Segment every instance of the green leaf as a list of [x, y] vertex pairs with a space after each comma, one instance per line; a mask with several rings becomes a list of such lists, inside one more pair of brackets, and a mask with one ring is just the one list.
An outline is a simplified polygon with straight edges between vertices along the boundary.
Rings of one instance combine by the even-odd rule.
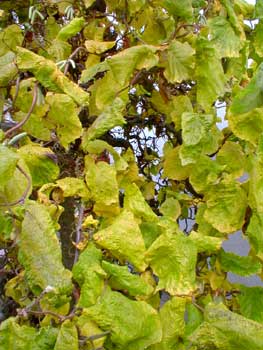
[[236, 95], [233, 100], [230, 110], [232, 114], [237, 115], [249, 112], [255, 108], [262, 107], [263, 103], [263, 63], [260, 65], [247, 86]]
[[241, 276], [248, 276], [254, 274], [260, 273], [262, 269], [261, 263], [256, 259], [251, 256], [239, 256], [233, 253], [229, 253], [224, 251], [225, 250], [221, 250], [219, 256], [219, 261], [223, 270], [232, 272]]
[[26, 278], [31, 289], [36, 294], [38, 294], [48, 286], [52, 286], [63, 295], [64, 294], [69, 294], [72, 288], [71, 279], [71, 272], [65, 269], [62, 264], [60, 246], [56, 234], [54, 223], [52, 221], [48, 211], [45, 206], [32, 201], [25, 204], [25, 215], [22, 224], [22, 228], [19, 245], [19, 261], [24, 266], [26, 273]]
[[212, 252], [216, 252], [220, 249], [224, 239], [222, 238], [207, 236], [199, 232], [191, 231], [191, 233], [189, 236], [189, 238], [195, 245], [197, 247], [198, 253], [203, 252], [207, 252], [211, 253]]
[[57, 92], [63, 92], [71, 97], [77, 104], [82, 105], [87, 105], [89, 100], [89, 95], [85, 92], [76, 84], [67, 78], [58, 68], [54, 62], [36, 54], [28, 50], [18, 46], [17, 51], [17, 64], [19, 69], [33, 73], [36, 78], [43, 86], [52, 91]]
[[66, 42], [61, 40], [55, 39], [56, 40], [52, 40], [52, 42], [48, 49], [48, 54], [51, 59], [56, 62], [62, 61], [68, 59], [71, 53], [71, 45]]
[[1, 323], [0, 328], [0, 342], [2, 350], [11, 350], [9, 349], [18, 350], [31, 349], [31, 344], [36, 334], [36, 329], [25, 325], [21, 326], [17, 323], [15, 317], [9, 317], [8, 319]]
[[258, 213], [257, 211], [253, 211], [253, 213], [249, 221], [249, 224], [246, 231], [246, 234], [248, 237], [250, 245], [252, 246], [256, 256], [261, 259], [262, 262], [263, 260], [263, 213]]
[[54, 350], [78, 350], [79, 348], [78, 339], [78, 335], [76, 326], [71, 321], [67, 320], [61, 325], [61, 327], [58, 334], [57, 340], [55, 345]]
[[210, 158], [206, 156], [201, 156], [198, 161], [194, 166], [190, 175], [189, 181], [197, 193], [204, 193], [208, 191], [211, 186], [216, 184], [220, 175], [221, 174], [223, 170], [223, 166], [221, 166], [216, 162]]
[[81, 77], [80, 80], [82, 83], [86, 83], [90, 80], [98, 73], [104, 72], [105, 71], [109, 69], [108, 64], [107, 66], [107, 61], [104, 61], [97, 64], [93, 65], [82, 71]]
[[261, 136], [258, 147], [256, 151], [253, 155], [251, 153], [250, 160], [250, 165], [249, 174], [250, 178], [249, 185], [249, 204], [252, 209], [257, 210], [258, 213], [261, 214], [263, 213], [263, 199], [262, 195], [263, 191], [263, 175], [262, 171], [263, 167], [263, 137]]
[[116, 169], [108, 163], [101, 161], [96, 164], [91, 156], [85, 156], [85, 178], [87, 186], [90, 191], [92, 198], [95, 202], [94, 210], [97, 215], [102, 215], [107, 216], [116, 215], [120, 212], [119, 203], [119, 192], [118, 185], [116, 177]]
[[0, 86], [4, 86], [8, 85], [9, 81], [13, 79], [14, 79], [17, 74], [17, 68], [14, 61], [15, 61], [15, 54], [12, 52], [7, 52], [5, 55], [1, 56], [0, 57]]
[[[95, 322], [93, 322], [87, 314], [87, 309], [83, 309], [82, 313], [77, 319], [77, 325], [80, 335], [80, 336], [93, 338], [93, 344], [96, 349], [102, 347], [107, 336], [108, 335], [102, 336], [101, 336], [103, 332], [97, 325]], [[92, 345], [90, 344], [87, 349], [90, 349]], [[87, 345], [88, 344], [92, 342], [87, 341]]]
[[187, 337], [192, 334], [195, 329], [202, 323], [203, 319], [203, 315], [199, 309], [191, 303], [187, 303], [186, 306], [186, 315], [185, 320], [186, 318], [185, 331], [185, 337]]
[[23, 36], [21, 28], [17, 24], [8, 25], [5, 29], [0, 32], [0, 56], [4, 55], [8, 52], [12, 51], [16, 52], [17, 46], [21, 46], [23, 41]]
[[215, 126], [215, 117], [211, 115], [184, 112], [182, 115], [182, 132], [183, 144], [180, 149], [179, 155], [183, 166], [196, 162], [202, 154], [212, 154], [217, 150], [221, 135]]
[[108, 131], [116, 126], [121, 126], [126, 123], [122, 113], [125, 107], [125, 104], [122, 99], [117, 97], [112, 104], [106, 107], [104, 111], [100, 114], [89, 128], [84, 133], [83, 137], [83, 141], [84, 145], [89, 141], [97, 138], [103, 135]]
[[35, 144], [31, 144], [20, 147], [18, 151], [19, 155], [23, 158], [27, 165], [30, 171], [32, 178], [32, 186], [41, 186], [46, 183], [53, 182], [58, 177], [59, 173], [59, 168], [56, 162], [56, 156], [51, 149], [43, 147], [39, 145]]
[[190, 340], [197, 350], [209, 349], [232, 350], [248, 350], [246, 349], [261, 350], [263, 347], [263, 326], [260, 324], [228, 310], [223, 304], [216, 305], [210, 304], [206, 307], [205, 314], [205, 322], [201, 324], [191, 336]]
[[246, 160], [245, 155], [240, 144], [238, 143], [233, 142], [229, 141], [226, 141], [223, 145], [222, 147], [217, 154], [216, 159], [216, 163], [220, 164], [222, 168], [223, 167], [224, 167], [224, 171], [230, 174], [232, 179], [238, 178], [243, 175], [245, 167], [246, 167]]
[[164, 75], [168, 81], [172, 83], [181, 82], [184, 80], [188, 80], [192, 78], [194, 65], [194, 60], [193, 56], [195, 52], [193, 48], [187, 43], [182, 43], [178, 41], [173, 41], [169, 46], [167, 50], [163, 52], [163, 65], [165, 69], [164, 71]]
[[2, 191], [9, 180], [13, 175], [16, 169], [16, 165], [17, 165], [19, 159], [19, 155], [14, 151], [7, 147], [0, 144], [0, 191]]
[[85, 24], [85, 22], [84, 18], [80, 17], [82, 18], [76, 18], [72, 19], [72, 21], [60, 30], [58, 34], [56, 39], [66, 41], [70, 38], [75, 35], [79, 32], [81, 31]]
[[98, 298], [101, 294], [103, 290], [104, 286], [104, 279], [106, 275], [101, 266], [102, 256], [102, 251], [97, 249], [91, 242], [84, 251], [80, 254], [78, 262], [74, 266], [72, 271], [73, 273], [73, 278], [77, 281], [81, 288], [80, 298], [78, 302], [78, 307], [88, 307], [95, 304]]
[[204, 217], [207, 222], [211, 224], [214, 228], [221, 232], [226, 232], [230, 233], [236, 231], [241, 228], [244, 222], [245, 215], [247, 204], [247, 196], [243, 188], [239, 184], [235, 183], [227, 183], [221, 182], [221, 183], [214, 185], [207, 194], [206, 197], [207, 208], [204, 213]]
[[113, 222], [110, 226], [104, 229], [97, 232], [93, 237], [96, 243], [100, 246], [110, 251], [113, 256], [117, 258], [121, 261], [128, 261], [132, 264], [140, 271], [144, 271], [147, 266], [144, 261], [144, 257], [145, 249], [143, 238], [138, 225], [132, 213], [126, 210], [124, 210]]
[[159, 235], [160, 237], [161, 231], [161, 230], [159, 226], [154, 222], [142, 222], [140, 226], [140, 228], [145, 244], [146, 249], [148, 249], [152, 244]]
[[240, 307], [240, 311], [243, 316], [263, 324], [263, 288], [261, 287], [252, 287], [240, 286], [240, 291], [241, 293], [237, 295], [237, 297]]
[[57, 328], [49, 327], [41, 327], [38, 332], [35, 338], [33, 343], [31, 343], [32, 348], [28, 348], [28, 349], [33, 350], [53, 350], [57, 337], [58, 333], [58, 329]]
[[220, 58], [217, 56], [216, 51], [212, 43], [207, 40], [203, 38], [199, 38], [197, 43], [196, 54], [196, 69], [197, 91], [197, 101], [206, 111], [210, 110], [212, 105], [217, 99], [219, 97], [223, 95], [225, 90], [225, 84], [226, 80], [224, 74], [223, 69]]
[[193, 13], [192, 4], [192, 0], [162, 0], [161, 2], [163, 7], [172, 15], [175, 17], [180, 17], [183, 19], [188, 20], [192, 19]]
[[255, 9], [255, 17], [257, 18], [261, 18], [259, 19], [263, 18], [263, 1], [261, 0], [256, 0]]
[[140, 276], [130, 273], [127, 266], [120, 266], [116, 264], [112, 264], [105, 261], [102, 262], [102, 267], [109, 277], [108, 278], [109, 284], [113, 290], [119, 290], [126, 291], [132, 296], [139, 297], [148, 296], [153, 293], [153, 287], [149, 284], [144, 281]]
[[82, 130], [81, 122], [78, 117], [78, 109], [76, 105], [72, 99], [68, 96], [63, 94], [55, 94], [49, 93], [46, 98], [47, 103], [50, 105], [50, 109], [48, 113], [48, 116], [50, 124], [50, 128], [55, 129], [58, 136], [63, 147], [68, 147], [69, 144], [81, 136]]
[[179, 340], [184, 335], [185, 327], [185, 319], [184, 321], [185, 313], [186, 299], [178, 297], [173, 297], [164, 304], [160, 311], [160, 316], [162, 327], [162, 332], [163, 334], [161, 342], [152, 346], [150, 349], [153, 350], [173, 350], [177, 348]]
[[157, 311], [144, 301], [134, 301], [127, 298], [120, 293], [107, 290], [103, 295], [97, 304], [86, 310], [87, 314], [97, 323], [100, 328], [106, 331], [110, 331], [110, 340], [114, 345], [114, 349], [119, 350], [142, 350], [155, 343], [160, 342], [162, 334], [159, 317]]
[[8, 213], [2, 213], [0, 210], [0, 241], [7, 241], [11, 239], [12, 232], [13, 228], [13, 221], [11, 217], [12, 216], [8, 216]]
[[194, 243], [180, 232], [173, 234], [163, 234], [158, 238], [154, 242], [148, 250], [146, 254], [146, 260], [149, 264], [159, 279], [158, 286], [159, 290], [164, 289], [172, 295], [181, 294], [189, 294], [195, 290], [195, 267], [197, 259], [197, 250]]
[[103, 42], [94, 40], [86, 40], [85, 42], [85, 46], [88, 52], [94, 54], [101, 54], [106, 51], [107, 51], [115, 46], [116, 42], [114, 41], [107, 41]]
[[209, 27], [210, 41], [216, 49], [220, 57], [239, 57], [239, 52], [244, 44], [236, 33], [234, 29], [226, 18], [221, 16], [219, 16], [209, 19], [208, 24]]
[[145, 200], [140, 190], [137, 185], [134, 183], [126, 186], [125, 185], [124, 202], [124, 208], [125, 208], [131, 211], [137, 217], [142, 218], [146, 221], [155, 221], [157, 218], [156, 214], [153, 212], [151, 208]]

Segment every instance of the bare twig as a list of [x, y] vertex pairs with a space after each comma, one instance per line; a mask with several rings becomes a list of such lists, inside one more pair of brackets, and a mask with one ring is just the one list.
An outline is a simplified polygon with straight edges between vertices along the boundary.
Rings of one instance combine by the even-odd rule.
[[73, 51], [73, 52], [69, 57], [65, 66], [64, 73], [66, 75], [68, 71], [70, 63], [70, 59], [71, 61], [79, 52], [79, 51], [83, 50], [86, 51], [86, 48], [82, 46], [81, 46], [77, 48]]
[[9, 203], [1, 204], [0, 202], [0, 207], [9, 207], [14, 206], [19, 204], [23, 204], [27, 196], [28, 195], [31, 188], [31, 179], [29, 175], [18, 165], [16, 165], [16, 167], [26, 178], [28, 182], [26, 189], [21, 197], [17, 200], [13, 202]]
[[37, 82], [34, 87], [33, 94], [33, 98], [32, 103], [28, 112], [24, 119], [13, 127], [5, 132], [5, 138], [7, 138], [15, 131], [20, 128], [27, 122], [31, 115], [35, 107], [37, 101], [38, 93], [38, 82]]

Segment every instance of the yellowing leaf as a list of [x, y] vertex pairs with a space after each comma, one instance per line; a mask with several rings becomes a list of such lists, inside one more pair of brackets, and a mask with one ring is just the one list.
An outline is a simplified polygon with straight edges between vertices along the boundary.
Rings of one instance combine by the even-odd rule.
[[42, 147], [40, 145], [32, 144], [21, 146], [18, 152], [23, 159], [26, 163], [30, 171], [32, 178], [32, 182], [33, 186], [41, 186], [46, 183], [54, 181], [58, 177], [59, 173], [59, 168], [56, 162], [56, 156], [51, 149]]
[[125, 187], [124, 202], [124, 207], [132, 212], [137, 217], [142, 218], [146, 221], [153, 221], [157, 219], [157, 217], [148, 204], [145, 200], [140, 190], [137, 185], [135, 183], [128, 185]]
[[246, 113], [228, 114], [229, 126], [233, 133], [241, 139], [251, 142], [253, 145], [257, 145], [262, 134], [263, 130], [263, 108], [256, 108]]
[[14, 64], [15, 58], [15, 54], [12, 52], [7, 52], [5, 55], [1, 56], [0, 57], [0, 86], [4, 86], [8, 85], [9, 81], [15, 78], [15, 77], [17, 73], [17, 69], [15, 63]]
[[171, 350], [175, 349], [178, 345], [181, 336], [183, 338], [185, 327], [185, 314], [186, 298], [173, 297], [166, 302], [160, 311], [160, 317], [162, 326], [162, 330], [163, 334], [161, 342], [152, 346], [150, 350]]
[[54, 349], [55, 350], [78, 350], [79, 348], [78, 339], [78, 335], [76, 326], [71, 321], [67, 320], [61, 325], [61, 327], [58, 334], [56, 343]]
[[179, 217], [181, 213], [181, 209], [179, 201], [177, 199], [173, 198], [169, 197], [171, 198], [167, 198], [163, 204], [161, 205], [160, 210], [161, 213], [166, 216], [169, 216], [175, 220]]
[[219, 131], [215, 126], [215, 117], [211, 115], [192, 113], [182, 113], [182, 132], [183, 144], [180, 149], [180, 153], [179, 153], [181, 160], [183, 166], [196, 162], [202, 154], [211, 154], [217, 150], [221, 135]]
[[20, 70], [30, 71], [43, 86], [55, 92], [63, 92], [68, 95], [80, 105], [87, 105], [89, 100], [89, 95], [85, 92], [77, 85], [66, 77], [64, 75], [58, 68], [54, 62], [36, 54], [24, 48], [18, 47], [17, 50], [17, 64]]
[[244, 44], [241, 39], [236, 33], [234, 29], [226, 18], [222, 16], [216, 16], [218, 17], [211, 18], [208, 22], [209, 29], [210, 33], [210, 42], [214, 45], [217, 50], [220, 57], [239, 57], [239, 52]]
[[100, 54], [114, 47], [115, 43], [116, 45], [115, 41], [106, 41], [104, 42], [92, 40], [86, 40], [85, 42], [85, 46], [87, 49], [87, 51], [93, 54]]
[[46, 98], [47, 103], [50, 105], [50, 109], [48, 113], [48, 117], [50, 124], [50, 128], [54, 127], [62, 145], [62, 146], [66, 147], [72, 142], [76, 139], [80, 137], [82, 132], [82, 128], [81, 123], [78, 117], [78, 110], [76, 105], [72, 99], [68, 96], [63, 94], [53, 94], [49, 93]]
[[227, 183], [221, 182], [220, 184], [214, 185], [206, 195], [207, 207], [204, 214], [204, 218], [216, 229], [221, 232], [225, 232], [230, 233], [236, 231], [242, 227], [244, 221], [245, 213], [247, 205], [247, 197], [245, 192], [243, 188], [239, 185], [235, 183]]
[[78, 196], [87, 199], [91, 196], [88, 189], [84, 181], [85, 180], [79, 179], [81, 178], [65, 177], [67, 178], [60, 179], [56, 181], [56, 184], [62, 189], [64, 198], [65, 197]]
[[13, 175], [15, 171], [17, 163], [19, 159], [19, 155], [14, 151], [2, 145], [0, 145], [0, 190], [2, 191], [9, 180]]
[[123, 125], [125, 122], [122, 112], [125, 106], [123, 100], [117, 97], [113, 102], [112, 105], [107, 106], [105, 109], [96, 119], [83, 135], [83, 142], [84, 144], [91, 140], [92, 140], [101, 136], [114, 127]]
[[110, 251], [111, 254], [122, 261], [128, 261], [132, 264], [140, 271], [144, 271], [147, 266], [144, 261], [144, 257], [145, 249], [143, 238], [140, 231], [139, 227], [132, 213], [126, 210], [124, 210], [113, 222], [110, 226], [104, 229], [97, 232], [93, 237], [96, 243], [100, 246]]
[[166, 54], [166, 51], [163, 52], [163, 56], [165, 70], [164, 71], [164, 75], [169, 82], [173, 83], [177, 82], [181, 82], [184, 80], [192, 79], [191, 78], [193, 74], [194, 62], [193, 56], [195, 52], [193, 48], [187, 43], [182, 43], [178, 41], [173, 41], [169, 46]]
[[26, 272], [25, 276], [32, 291], [36, 294], [38, 294], [48, 286], [54, 287], [61, 295], [70, 293], [72, 288], [71, 279], [71, 272], [65, 269], [62, 263], [60, 246], [56, 234], [55, 226], [45, 206], [32, 201], [26, 204], [25, 209], [25, 215], [22, 224], [22, 229], [19, 244], [19, 260], [24, 267]]
[[216, 252], [220, 249], [224, 239], [223, 238], [207, 236], [199, 232], [191, 231], [190, 236], [189, 234], [189, 239], [193, 241], [193, 242], [197, 248], [198, 252]]
[[116, 172], [115, 168], [107, 163], [102, 161], [95, 163], [91, 156], [85, 156], [85, 170], [86, 168], [85, 178], [87, 186], [91, 193], [91, 197], [95, 202], [94, 210], [97, 215], [103, 215], [107, 216], [119, 214], [119, 191], [116, 176]]
[[216, 51], [211, 42], [203, 38], [200, 38], [197, 43], [196, 60], [196, 68], [197, 90], [197, 101], [206, 111], [210, 110], [212, 105], [218, 98], [224, 94], [225, 86], [225, 78], [223, 69], [220, 58], [217, 56]]
[[185, 179], [188, 178], [191, 172], [191, 165], [189, 165], [183, 166], [179, 155], [180, 153], [180, 146], [176, 147], [176, 148], [165, 151], [164, 164], [163, 163], [164, 168], [163, 177], [168, 177], [169, 179], [176, 180], [180, 181]]
[[146, 260], [149, 264], [159, 279], [158, 286], [159, 290], [164, 289], [172, 295], [183, 294], [191, 294], [196, 287], [195, 284], [195, 266], [197, 259], [197, 250], [195, 244], [180, 232], [176, 234], [164, 234], [155, 240], [146, 253]]

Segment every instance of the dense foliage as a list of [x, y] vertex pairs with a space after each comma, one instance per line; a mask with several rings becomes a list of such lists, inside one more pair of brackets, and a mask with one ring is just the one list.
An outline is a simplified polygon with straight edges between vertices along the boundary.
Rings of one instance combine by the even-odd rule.
[[[258, 0], [254, 7], [242, 0], [37, 0], [0, 0], [0, 111], [1, 115], [0, 174], [0, 350], [69, 350], [86, 349], [127, 350], [214, 350], [263, 350], [263, 288], [232, 284], [226, 279], [229, 271], [245, 277], [254, 274], [262, 276], [263, 244], [263, 0]], [[248, 256], [240, 256], [224, 251], [221, 244], [239, 229], [252, 246]], [[225, 111], [227, 122], [219, 123]]]

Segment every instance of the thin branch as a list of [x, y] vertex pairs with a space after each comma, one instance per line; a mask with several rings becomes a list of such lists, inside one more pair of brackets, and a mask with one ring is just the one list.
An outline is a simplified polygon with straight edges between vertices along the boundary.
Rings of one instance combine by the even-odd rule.
[[16, 167], [26, 178], [28, 183], [26, 189], [21, 197], [17, 200], [13, 202], [9, 203], [1, 204], [0, 202], [0, 207], [9, 207], [14, 206], [19, 204], [23, 204], [26, 198], [30, 191], [31, 187], [31, 179], [29, 175], [18, 165], [16, 165]]
[[5, 138], [9, 137], [12, 133], [20, 128], [27, 122], [31, 115], [34, 109], [37, 102], [38, 92], [38, 82], [37, 82], [34, 87], [33, 94], [33, 98], [32, 103], [28, 112], [24, 119], [13, 127], [5, 132]]
[[68, 72], [69, 67], [70, 63], [70, 59], [71, 61], [78, 53], [78, 52], [82, 50], [87, 51], [85, 47], [81, 46], [77, 48], [76, 48], [70, 56], [68, 57], [67, 62], [65, 66], [64, 72], [65, 76]]
[[[81, 203], [78, 209], [79, 209], [78, 216], [78, 220], [76, 226], [76, 237], [75, 241], [76, 245], [80, 242], [81, 235], [82, 231], [82, 224], [84, 216], [84, 205]], [[78, 251], [77, 245], [76, 247], [74, 259], [74, 263], [75, 265], [78, 259], [79, 253], [79, 249]]]

